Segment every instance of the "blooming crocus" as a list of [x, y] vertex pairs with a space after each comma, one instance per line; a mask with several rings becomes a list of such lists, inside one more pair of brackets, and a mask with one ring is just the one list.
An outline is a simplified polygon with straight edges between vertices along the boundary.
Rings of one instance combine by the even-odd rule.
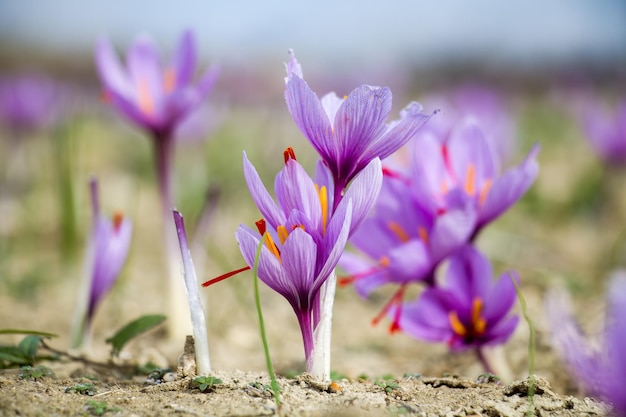
[[[447, 343], [452, 352], [475, 348], [487, 371], [492, 372], [489, 365], [481, 354], [481, 347], [501, 344], [507, 341], [515, 329], [519, 321], [519, 316], [508, 314], [516, 301], [515, 286], [511, 279], [520, 280], [514, 272], [504, 273], [497, 281], [493, 283], [491, 266], [487, 258], [471, 245], [467, 245], [455, 253], [450, 259], [444, 282], [441, 286], [428, 288], [415, 300], [404, 304], [399, 323], [401, 329], [411, 336], [426, 341]], [[396, 314], [394, 309], [389, 314]]]
[[620, 102], [615, 110], [611, 112], [598, 103], [594, 103], [588, 106], [587, 110], [583, 116], [585, 130], [591, 144], [599, 156], [609, 164], [618, 165], [624, 165], [626, 162], [626, 98]]
[[318, 153], [332, 174], [335, 189], [334, 193], [336, 206], [349, 182], [374, 158], [384, 159], [405, 144], [426, 122], [430, 116], [422, 113], [422, 106], [414, 101], [400, 112], [400, 120], [386, 123], [392, 104], [392, 94], [389, 88], [365, 85], [359, 86], [342, 99], [332, 92], [319, 99], [303, 79], [301, 67], [291, 50], [291, 60], [286, 66], [287, 71], [285, 95], [288, 108], [296, 124]]
[[86, 296], [80, 300], [73, 331], [72, 343], [74, 347], [79, 347], [89, 336], [91, 322], [99, 304], [114, 284], [126, 260], [129, 251], [132, 234], [132, 222], [117, 211], [112, 218], [105, 217], [100, 211], [97, 180], [93, 179], [90, 183], [90, 187], [93, 216], [93, 229], [86, 253], [86, 266], [85, 281], [83, 286]]
[[553, 290], [546, 298], [546, 316], [549, 321], [554, 346], [564, 359], [569, 369], [579, 383], [590, 393], [598, 396], [604, 400], [612, 403], [616, 416], [626, 416], [626, 392], [623, 387], [623, 379], [626, 374], [626, 358], [623, 353], [626, 348], [626, 290], [626, 271], [616, 271], [611, 279], [607, 300], [608, 305], [604, 328], [600, 340], [592, 340], [584, 335], [573, 316], [569, 298], [564, 290]]
[[527, 191], [534, 181], [539, 170], [536, 158], [540, 147], [535, 144], [521, 164], [501, 174], [497, 172], [491, 152], [480, 127], [469, 118], [461, 121], [446, 140], [442, 140], [427, 132], [423, 135], [418, 135], [411, 144], [411, 154], [412, 160], [409, 174], [414, 179], [423, 203], [432, 212], [444, 212], [448, 210], [447, 195], [453, 190], [461, 190], [467, 199], [471, 201], [477, 213], [476, 223], [472, 238], [486, 225], [498, 217], [509, 208]]
[[[322, 286], [333, 272], [346, 244], [353, 222], [362, 222], [377, 196], [377, 190], [371, 191], [383, 180], [380, 162], [376, 157], [355, 179], [335, 210], [331, 209], [328, 197], [328, 190], [324, 184], [316, 184], [296, 160], [293, 151], [289, 148], [285, 153], [285, 166], [276, 177], [275, 184], [276, 201], [272, 198], [262, 182], [256, 170], [244, 154], [244, 174], [252, 197], [263, 216], [256, 224], [257, 231], [241, 224], [235, 234], [247, 266], [233, 273], [253, 268], [257, 247], [263, 242], [258, 265], [258, 275], [261, 281], [286, 298], [295, 312], [302, 332], [307, 370], [315, 375], [319, 366], [314, 359], [314, 350], [318, 348], [314, 342], [314, 332], [320, 320], [319, 293]], [[234, 274], [230, 273], [202, 285], [204, 286]]]
[[5, 76], [0, 79], [0, 124], [12, 132], [19, 134], [47, 127], [54, 122], [59, 115], [59, 111], [61, 99], [61, 87], [46, 76], [31, 74], [24, 74], [16, 76]]
[[173, 207], [171, 166], [174, 154], [174, 142], [176, 130], [202, 103], [216, 81], [217, 71], [215, 67], [208, 69], [198, 82], [194, 82], [194, 73], [196, 69], [196, 48], [194, 36], [191, 31], [187, 31], [182, 36], [178, 46], [170, 62], [162, 64], [158, 49], [151, 39], [145, 36], [139, 37], [133, 44], [127, 54], [126, 68], [123, 68], [112, 46], [106, 38], [100, 38], [96, 48], [96, 61], [98, 72], [103, 83], [105, 99], [130, 120], [150, 134], [153, 140], [157, 173], [163, 217], [165, 255], [169, 280], [169, 325], [168, 332], [171, 337], [184, 337], [192, 328], [184, 312], [185, 298], [184, 289], [179, 277], [179, 253], [176, 242], [177, 236], [172, 224], [170, 211]]
[[[386, 284], [400, 285], [399, 289], [374, 322], [378, 322], [392, 305], [402, 306], [405, 289], [410, 283], [423, 283], [429, 286], [435, 285], [435, 270], [443, 260], [467, 242], [475, 224], [475, 214], [473, 209], [457, 191], [453, 191], [447, 195], [449, 209], [445, 212], [433, 213], [424, 208], [415, 195], [416, 190], [410, 178], [399, 178], [385, 175], [381, 193], [372, 213], [349, 240], [362, 254], [345, 253], [339, 265], [351, 275], [340, 277], [339, 285], [354, 283], [356, 289], [362, 297], [366, 297], [375, 289]], [[390, 331], [399, 330], [398, 323], [401, 309], [397, 309]]]

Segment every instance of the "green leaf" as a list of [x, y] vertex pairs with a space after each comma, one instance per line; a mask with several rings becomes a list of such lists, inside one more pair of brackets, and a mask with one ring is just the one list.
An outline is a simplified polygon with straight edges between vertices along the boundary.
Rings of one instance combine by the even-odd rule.
[[127, 343], [132, 339], [140, 334], [153, 328], [162, 323], [167, 318], [163, 315], [145, 315], [129, 323], [121, 329], [113, 336], [105, 340], [112, 345], [112, 355], [117, 357], [124, 346]]
[[0, 329], [0, 334], [16, 334], [31, 335], [35, 335], [43, 337], [58, 337], [58, 335], [56, 334], [45, 332], [33, 330], [17, 329]]
[[30, 361], [35, 361], [36, 354], [40, 344], [41, 337], [37, 335], [28, 335], [19, 343], [18, 347], [24, 354], [26, 356], [32, 360]]
[[27, 357], [23, 351], [19, 348], [15, 346], [0, 346], [0, 361], [6, 361], [12, 364], [16, 364], [20, 365], [32, 363], [31, 359]]

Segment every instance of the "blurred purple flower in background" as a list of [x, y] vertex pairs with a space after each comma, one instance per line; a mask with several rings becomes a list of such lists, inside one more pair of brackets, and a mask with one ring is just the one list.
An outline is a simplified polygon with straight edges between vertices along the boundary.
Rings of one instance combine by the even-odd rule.
[[285, 97], [288, 108], [296, 124], [318, 153], [332, 174], [335, 189], [334, 196], [335, 206], [339, 203], [343, 191], [354, 176], [359, 172], [374, 158], [384, 159], [405, 144], [431, 117], [421, 112], [422, 106], [415, 102], [408, 105], [400, 114], [400, 120], [386, 123], [392, 104], [392, 95], [389, 88], [363, 85], [355, 89], [342, 99], [332, 92], [319, 99], [303, 79], [301, 67], [291, 50], [291, 60], [286, 66], [287, 71]]
[[598, 396], [604, 400], [612, 403], [616, 416], [626, 416], [626, 392], [623, 385], [623, 380], [626, 373], [626, 356], [624, 352], [626, 348], [626, 271], [618, 271], [612, 276], [607, 297], [607, 311], [602, 339], [598, 341], [585, 336], [572, 315], [572, 309], [568, 295], [564, 290], [553, 289], [546, 297], [546, 313], [552, 333], [552, 342], [565, 361], [570, 371], [581, 385], [590, 393]]
[[126, 68], [122, 67], [114, 50], [107, 38], [101, 38], [96, 48], [96, 62], [99, 75], [104, 85], [105, 99], [109, 100], [122, 114], [157, 137], [170, 137], [178, 125], [194, 110], [198, 107], [210, 92], [217, 78], [218, 72], [216, 67], [209, 68], [197, 83], [193, 82], [197, 61], [197, 50], [193, 32], [187, 31], [182, 36], [171, 62], [163, 65], [157, 47], [148, 36], [140, 36], [129, 49], [126, 61]]
[[123, 217], [122, 213], [116, 212], [110, 220], [101, 213], [98, 192], [98, 182], [93, 178], [90, 182], [90, 187], [93, 216], [92, 234], [86, 252], [86, 274], [85, 278], [86, 306], [84, 300], [80, 299], [73, 331], [72, 343], [73, 347], [78, 347], [89, 338], [91, 323], [96, 309], [104, 297], [114, 284], [125, 262], [129, 251], [132, 234], [132, 224], [130, 220]]
[[626, 99], [620, 102], [612, 111], [602, 104], [594, 100], [586, 105], [586, 109], [582, 115], [585, 130], [588, 138], [592, 146], [598, 155], [605, 161], [610, 164], [617, 165], [622, 165], [626, 164]]
[[434, 136], [443, 140], [449, 137], [458, 120], [469, 118], [479, 125], [489, 146], [496, 171], [505, 163], [509, 162], [516, 149], [515, 121], [511, 113], [508, 109], [508, 103], [496, 89], [476, 84], [467, 84], [456, 88], [427, 96], [421, 100], [427, 107], [441, 109], [440, 113], [426, 125], [424, 130], [433, 132]]
[[59, 106], [62, 96], [60, 85], [46, 76], [38, 74], [23, 74], [10, 76], [6, 75], [0, 78], [0, 124], [6, 129], [13, 133], [21, 134], [49, 127], [54, 123], [59, 116], [60, 106]]
[[467, 198], [472, 201], [477, 213], [477, 219], [472, 238], [487, 224], [498, 217], [515, 203], [525, 193], [535, 180], [539, 169], [536, 159], [540, 146], [535, 145], [521, 164], [499, 175], [489, 146], [479, 125], [470, 119], [464, 119], [456, 126], [447, 138], [437, 138], [430, 132], [425, 131], [423, 135], [419, 134], [410, 144], [411, 160], [411, 175], [415, 180], [422, 203], [432, 212], [445, 212], [449, 209], [446, 196], [453, 190], [462, 190]]
[[[505, 273], [494, 283], [492, 279], [492, 270], [488, 259], [472, 246], [467, 245], [450, 258], [444, 284], [435, 288], [427, 288], [416, 300], [403, 304], [400, 319], [400, 328], [415, 338], [433, 342], [446, 342], [452, 351], [457, 351], [500, 344], [507, 341], [515, 329], [519, 321], [519, 316], [509, 314], [516, 300], [516, 292], [511, 276], [519, 283], [519, 277], [513, 272]], [[487, 371], [493, 372], [483, 356], [478, 352]], [[397, 315], [396, 307], [390, 311], [390, 315]]]

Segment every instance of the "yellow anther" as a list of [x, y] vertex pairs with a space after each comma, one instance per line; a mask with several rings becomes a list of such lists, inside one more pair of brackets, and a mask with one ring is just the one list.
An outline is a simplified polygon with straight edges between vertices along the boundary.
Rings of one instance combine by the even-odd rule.
[[277, 227], [277, 233], [280, 240], [281, 244], [284, 244], [289, 234], [289, 233], [284, 225], [281, 225]]
[[324, 185], [320, 188], [316, 185], [316, 190], [318, 190], [318, 194], [320, 202], [322, 215], [322, 222], [323, 234], [325, 234], [327, 226], [328, 218], [328, 196], [327, 189]]
[[388, 227], [390, 231], [391, 231], [397, 236], [400, 241], [405, 242], [409, 241], [409, 236], [407, 232], [396, 222], [393, 222], [393, 221], [388, 223]]
[[386, 256], [382, 256], [379, 261], [379, 264], [384, 267], [388, 267], [390, 263], [390, 261], [388, 257]]
[[472, 306], [472, 324], [473, 330], [476, 335], [481, 335], [485, 332], [486, 328], [486, 321], [482, 315], [483, 307], [483, 302], [481, 298], [477, 297], [473, 299]]
[[272, 237], [269, 232], [266, 232], [263, 237], [268, 248], [277, 259], [282, 262], [282, 261], [279, 250], [274, 242]]

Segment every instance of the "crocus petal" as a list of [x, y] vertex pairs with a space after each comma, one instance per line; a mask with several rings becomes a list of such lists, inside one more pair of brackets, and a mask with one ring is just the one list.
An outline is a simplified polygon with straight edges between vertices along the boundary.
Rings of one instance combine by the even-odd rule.
[[173, 60], [173, 70], [176, 72], [173, 75], [176, 81], [175, 86], [185, 86], [191, 82], [194, 74], [196, 63], [196, 52], [197, 48], [193, 31], [187, 30], [182, 35], [175, 53]]
[[469, 167], [472, 166], [474, 170], [473, 188], [477, 188], [487, 179], [491, 179], [495, 176], [494, 163], [492, 159], [491, 151], [482, 130], [476, 121], [471, 118], [466, 118], [452, 133], [448, 143], [449, 154], [451, 167], [463, 187], [467, 178]]
[[332, 142], [333, 133], [331, 123], [320, 101], [304, 80], [296, 76], [292, 76], [289, 80], [286, 87], [285, 94], [286, 102], [289, 110], [296, 124], [322, 158], [323, 160], [338, 163], [336, 146]]
[[99, 76], [107, 91], [112, 92], [126, 99], [134, 94], [129, 80], [120, 63], [119, 59], [114, 50], [111, 44], [107, 38], [102, 37], [98, 41], [96, 47], [96, 66]]
[[317, 246], [309, 234], [299, 228], [295, 228], [288, 236], [283, 246], [283, 251], [281, 252], [282, 264], [286, 274], [293, 284], [298, 295], [297, 299], [291, 301], [295, 310], [308, 310], [312, 302], [312, 296], [319, 287], [315, 288], [313, 285], [317, 252]]
[[384, 123], [391, 109], [392, 97], [390, 89], [364, 85], [353, 90], [343, 102], [337, 111], [334, 121], [334, 132], [339, 154], [356, 164], [359, 158], [375, 139], [383, 133], [386, 127]]
[[[400, 326], [406, 333], [415, 338], [435, 342], [444, 342], [449, 340], [453, 335], [449, 322], [449, 310], [447, 306], [449, 296], [444, 292], [438, 289], [426, 289], [417, 300], [405, 303], [402, 307], [402, 313], [400, 317]], [[395, 314], [395, 306], [393, 311], [388, 312], [391, 315]]]
[[313, 182], [304, 169], [297, 161], [290, 159], [276, 177], [275, 182], [275, 191], [278, 204], [285, 210], [296, 209], [304, 213], [306, 217], [310, 219], [316, 229], [320, 227], [319, 221], [322, 215], [320, 199], [316, 190]]
[[[285, 273], [279, 261], [269, 250], [265, 245], [262, 246], [258, 267], [258, 276], [264, 283], [287, 299], [292, 300], [297, 297], [297, 290], [294, 284]], [[250, 268], [254, 268], [256, 253], [259, 243], [260, 235], [244, 225], [240, 225], [236, 232], [236, 239], [240, 247], [242, 255]]]
[[525, 160], [520, 166], [511, 169], [495, 181], [487, 196], [485, 203], [479, 214], [478, 228], [496, 218], [500, 215], [520, 198], [528, 189], [532, 184], [538, 174], [539, 168], [536, 158], [540, 148], [539, 145], [534, 145]]
[[335, 92], [330, 92], [322, 97], [320, 101], [330, 121], [334, 123], [336, 116], [338, 110], [343, 103], [344, 99], [337, 96]]
[[419, 239], [413, 239], [388, 251], [387, 256], [389, 263], [388, 269], [390, 280], [397, 283], [403, 284], [422, 280], [429, 279], [434, 265], [432, 259], [425, 243]]
[[276, 229], [279, 225], [283, 225], [285, 222], [285, 215], [275, 203], [267, 190], [263, 184], [256, 170], [247, 158], [245, 151], [244, 150], [243, 156], [244, 174], [249, 190], [254, 201], [265, 219]]
[[436, 218], [433, 227], [430, 232], [430, 249], [434, 261], [439, 262], [452, 253], [467, 242], [475, 226], [476, 213], [469, 208], [465, 210], [455, 210], [444, 213]]
[[200, 100], [204, 99], [212, 90], [217, 80], [220, 73], [220, 67], [217, 65], [213, 65], [208, 68], [204, 74], [200, 79], [197, 86], [198, 95]]
[[515, 315], [499, 322], [494, 326], [490, 326], [488, 331], [484, 336], [485, 342], [481, 344], [485, 346], [490, 346], [505, 343], [511, 336], [517, 327], [519, 323], [520, 317]]
[[416, 102], [411, 102], [400, 114], [400, 121], [390, 124], [391, 128], [370, 147], [363, 155], [362, 160], [366, 161], [377, 156], [382, 159], [386, 158], [408, 142], [429, 119], [433, 115], [422, 114], [422, 105]]
[[355, 232], [367, 217], [378, 198], [379, 193], [381, 189], [383, 177], [382, 172], [382, 165], [380, 159], [375, 158], [357, 175], [350, 185], [340, 204], [345, 204], [346, 199], [352, 201], [353, 209], [352, 217], [351, 234]]
[[622, 380], [624, 375], [626, 375], [626, 359], [624, 356], [623, 351], [626, 346], [626, 322], [623, 317], [626, 317], [626, 274], [623, 270], [615, 273], [611, 276], [608, 297], [609, 310], [607, 316], [605, 330], [605, 339], [606, 345], [605, 350], [610, 362], [606, 368], [607, 375], [603, 394], [606, 399], [612, 403], [616, 411], [626, 414], [626, 399], [623, 388], [618, 382]]
[[291, 48], [289, 51], [290, 59], [289, 63], [285, 64], [287, 75], [285, 79], [286, 84], [290, 78], [294, 75], [302, 79], [304, 78], [303, 75], [301, 66], [297, 60], [294, 52]]
[[164, 90], [159, 52], [152, 39], [146, 36], [140, 36], [132, 45], [127, 54], [127, 63], [130, 76], [136, 89], [137, 105], [146, 113], [155, 118], [160, 114], [161, 110], [159, 107], [162, 101]]
[[327, 227], [327, 232], [325, 238], [325, 245], [326, 249], [330, 248], [326, 261], [318, 273], [315, 279], [315, 286], [320, 285], [328, 278], [335, 268], [341, 257], [348, 239], [351, 225], [352, 211], [352, 205], [350, 201], [344, 208], [335, 212]]
[[319, 188], [326, 187], [327, 192], [328, 208], [330, 214], [333, 211], [334, 203], [334, 183], [332, 175], [328, 168], [324, 163], [323, 160], [319, 159], [316, 165], [316, 170], [314, 176], [314, 180], [315, 184], [317, 184]]
[[506, 315], [514, 305], [517, 295], [515, 288], [511, 279], [514, 279], [519, 286], [520, 280], [518, 274], [513, 271], [502, 274], [496, 283], [491, 289], [487, 298], [488, 302], [485, 302], [483, 314], [488, 323], [496, 322]]

